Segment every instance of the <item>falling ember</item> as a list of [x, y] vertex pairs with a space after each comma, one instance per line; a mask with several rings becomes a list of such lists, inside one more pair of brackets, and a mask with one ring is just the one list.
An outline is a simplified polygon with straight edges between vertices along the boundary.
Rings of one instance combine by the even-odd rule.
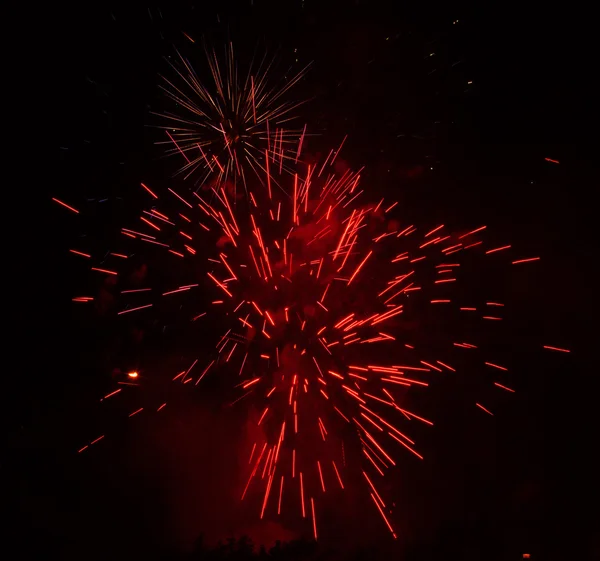
[[[443, 381], [466, 380], [472, 368], [493, 392], [481, 399], [504, 399], [514, 392], [512, 359], [509, 368], [482, 359], [488, 351], [485, 336], [465, 343], [451, 325], [444, 333], [447, 340], [434, 349], [419, 343], [427, 313], [477, 322], [478, 336], [485, 328], [494, 333], [504, 327], [498, 316], [467, 313], [479, 310], [502, 312], [505, 304], [478, 298], [463, 288], [461, 255], [479, 256], [484, 264], [503, 260], [510, 245], [490, 248], [480, 240], [486, 226], [456, 233], [443, 224], [427, 229], [399, 226], [401, 205], [392, 200], [370, 205], [359, 185], [360, 173], [347, 171], [337, 178], [332, 167], [346, 139], [319, 164], [303, 165], [301, 147], [308, 141], [305, 128], [299, 138], [282, 129], [282, 120], [294, 107], [269, 98], [264, 75], [253, 74], [246, 91], [241, 83], [226, 83], [214, 63], [211, 67], [216, 86], [230, 86], [230, 94], [215, 94], [194, 82], [193, 100], [174, 89], [167, 95], [190, 108], [213, 103], [223, 112], [230, 95], [243, 111], [243, 123], [215, 124], [177, 118], [168, 149], [184, 159], [186, 175], [198, 170], [214, 176], [208, 193], [168, 188], [164, 196], [141, 183], [145, 202], [154, 206], [135, 216], [134, 229], [120, 228], [122, 247], [111, 248], [111, 255], [125, 257], [148, 251], [166, 268], [188, 267], [195, 272], [168, 285], [142, 289], [127, 280], [126, 260], [110, 258], [110, 270], [97, 266], [96, 255], [73, 249], [74, 258], [99, 283], [119, 282], [116, 316], [139, 312], [124, 321], [171, 309], [179, 311], [194, 328], [206, 322], [206, 356], [191, 356], [188, 363], [168, 375], [169, 382], [207, 389], [206, 376], [219, 376], [230, 385], [230, 407], [248, 407], [250, 421], [260, 434], [247, 461], [248, 478], [241, 498], [252, 503], [261, 519], [277, 515], [307, 518], [317, 539], [316, 507], [347, 488], [353, 479], [351, 469], [364, 473], [361, 484], [393, 538], [397, 537], [379, 480], [403, 461], [423, 461], [416, 431], [430, 429], [437, 420], [423, 398], [410, 402], [414, 395], [425, 396]], [[261, 186], [243, 178], [249, 196], [237, 198], [223, 185], [226, 177], [241, 177], [246, 165], [260, 175]], [[141, 386], [150, 375], [132, 369], [117, 384]], [[346, 463], [348, 446], [354, 446], [360, 461]], [[259, 133], [268, 146], [254, 150], [253, 143]], [[143, 416], [163, 410], [165, 403], [146, 409]], [[176, 71], [184, 81], [192, 71], [188, 68]], [[281, 173], [298, 160], [293, 176]], [[546, 350], [568, 353], [567, 349], [543, 345]], [[476, 408], [493, 417], [491, 410], [476, 402]], [[106, 400], [122, 391], [120, 387], [101, 398]], [[78, 296], [76, 302], [93, 302], [95, 298]], [[531, 261], [538, 257], [505, 262], [515, 264]], [[132, 407], [131, 418], [145, 410]], [[73, 207], [54, 201], [79, 214]]]
[[84, 257], [89, 258], [91, 258], [91, 255], [86, 253], [71, 249], [69, 251], [74, 254]]
[[495, 382], [494, 385], [498, 387], [503, 389], [512, 393], [516, 393], [514, 392], [516, 391], [508, 387], [497, 382]]
[[300, 494], [302, 513], [302, 517], [305, 518], [306, 516], [305, 508], [304, 493], [304, 489], [302, 472], [301, 471], [299, 475], [300, 489]]
[[500, 370], [507, 371], [508, 369], [502, 366], [497, 365], [493, 363], [487, 362], [485, 362], [486, 365]]
[[53, 197], [52, 200], [67, 209], [77, 214], [79, 214], [79, 210], [76, 209], [69, 205], [58, 199]]
[[476, 406], [488, 414], [492, 416], [493, 416], [493, 413], [492, 413], [486, 408], [482, 405], [478, 403], [476, 403]]
[[104, 269], [100, 268], [92, 267], [91, 270], [107, 274], [116, 276], [118, 273], [114, 271]]
[[505, 250], [510, 249], [511, 247], [511, 245], [508, 245], [504, 246], [493, 249], [486, 251], [486, 254], [490, 254]]
[[128, 309], [118, 312], [118, 315], [122, 315], [128, 313], [141, 310], [144, 309], [149, 308], [153, 306], [152, 304], [148, 304], [146, 305], [140, 306], [133, 308]]
[[158, 196], [148, 187], [143, 183], [141, 183], [141, 185], [154, 199], [158, 199]]
[[561, 352], [566, 353], [570, 353], [570, 350], [565, 349], [556, 347], [549, 346], [545, 346], [544, 344], [543, 348], [549, 350]]
[[517, 264], [531, 262], [540, 260], [540, 257], [532, 257], [534, 258], [529, 258], [517, 260], [512, 262], [512, 264]]

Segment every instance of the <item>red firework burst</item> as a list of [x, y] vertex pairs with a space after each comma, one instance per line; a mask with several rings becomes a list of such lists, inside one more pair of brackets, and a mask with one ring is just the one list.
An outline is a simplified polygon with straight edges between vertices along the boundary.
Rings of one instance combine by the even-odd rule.
[[[123, 241], [155, 248], [165, 259], [184, 260], [203, 265], [205, 278], [164, 291], [121, 285], [119, 315], [150, 313], [156, 305], [175, 294], [192, 294], [206, 287], [205, 308], [192, 311], [189, 318], [193, 322], [217, 317], [228, 325], [217, 337], [213, 356], [194, 356], [188, 368], [174, 375], [173, 382], [200, 387], [208, 375], [224, 377], [232, 383], [232, 404], [243, 407], [250, 403], [260, 411], [255, 420], [263, 435], [253, 444], [248, 462], [248, 479], [240, 499], [256, 494], [259, 517], [280, 515], [284, 509], [293, 510], [299, 517], [310, 518], [316, 540], [319, 503], [325, 494], [345, 489], [347, 469], [344, 446], [355, 446], [363, 457], [358, 468], [376, 511], [395, 538], [391, 509], [380, 491], [380, 479], [406, 455], [413, 461], [424, 460], [414, 435], [414, 425], [431, 426], [435, 423], [407, 402], [412, 395], [424, 392], [441, 377], [460, 375], [451, 353], [471, 353], [477, 366], [489, 372], [488, 387], [501, 392], [514, 393], [510, 364], [499, 364], [493, 353], [483, 355], [472, 341], [450, 340], [445, 348], [435, 345], [418, 347], [407, 334], [407, 323], [422, 314], [450, 309], [481, 322], [501, 323], [504, 304], [496, 301], [470, 302], [468, 294], [450, 295], [453, 287], [462, 283], [461, 268], [463, 258], [499, 259], [516, 266], [536, 262], [540, 257], [510, 256], [510, 245], [487, 248], [482, 238], [486, 225], [455, 233], [441, 225], [422, 231], [393, 217], [399, 209], [396, 201], [361, 202], [360, 172], [348, 171], [337, 177], [332, 170], [341, 146], [322, 163], [307, 165], [290, 179], [289, 193], [272, 191], [272, 173], [283, 154], [274, 150], [263, 153], [264, 188], [250, 190], [248, 199], [233, 200], [224, 183], [215, 184], [207, 195], [170, 189], [161, 195], [142, 183], [151, 205], [140, 216], [140, 225], [122, 229]], [[120, 272], [100, 266], [90, 267], [99, 274], [117, 278]], [[487, 415], [493, 415], [489, 402], [471, 404]], [[209, 258], [201, 249], [207, 242], [217, 249]], [[138, 371], [130, 371], [124, 383], [137, 383]], [[79, 258], [92, 259], [82, 248], [70, 250]], [[94, 297], [77, 297], [75, 303], [91, 302]], [[79, 210], [55, 198], [68, 211]], [[545, 345], [544, 349], [565, 352], [569, 350]], [[112, 254], [127, 259], [128, 251]], [[118, 387], [103, 399], [119, 394]], [[100, 437], [79, 450], [84, 451]]]

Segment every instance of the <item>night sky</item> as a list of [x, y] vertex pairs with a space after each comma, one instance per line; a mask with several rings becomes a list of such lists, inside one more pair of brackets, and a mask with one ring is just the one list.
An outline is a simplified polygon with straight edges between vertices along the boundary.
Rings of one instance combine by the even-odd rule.
[[[164, 158], [156, 143], [160, 135], [151, 112], [164, 110], [165, 100], [157, 85], [177, 47], [202, 65], [201, 37], [217, 48], [231, 39], [242, 61], [258, 46], [278, 54], [280, 71], [297, 71], [313, 60], [311, 71], [289, 96], [311, 99], [298, 113], [313, 134], [306, 150], [321, 155], [348, 135], [342, 157], [352, 168], [366, 167], [362, 180], [401, 205], [407, 221], [433, 226], [444, 222], [458, 229], [486, 223], [492, 239], [520, 246], [523, 254], [543, 256], [538, 267], [515, 273], [502, 289], [520, 309], [511, 326], [516, 348], [553, 344], [573, 350], [569, 356], [522, 351], [518, 394], [497, 401], [493, 419], [466, 411], [461, 397], [450, 406], [434, 396], [438, 426], [422, 440], [427, 462], [416, 464], [409, 458], [391, 475], [390, 491], [403, 506], [396, 509], [399, 540], [393, 543], [375, 511], [353, 492], [322, 515], [323, 547], [346, 554], [362, 547], [374, 559], [518, 559], [527, 551], [536, 559], [591, 559], [593, 545], [598, 549], [597, 507], [591, 505], [594, 446], [593, 415], [597, 368], [591, 356], [598, 330], [593, 315], [596, 260], [594, 148], [587, 37], [575, 15], [507, 9], [477, 11], [426, 4], [410, 10], [382, 2], [173, 2], [137, 8], [88, 4], [52, 10], [34, 38], [36, 59], [27, 61], [25, 142], [28, 157], [19, 174], [10, 244], [18, 254], [5, 274], [17, 286], [16, 307], [15, 342], [5, 351], [4, 422], [6, 441], [0, 467], [8, 497], [4, 505], [17, 552], [31, 559], [152, 559], [188, 549], [201, 533], [209, 543], [248, 533], [256, 544], [292, 540], [308, 533], [289, 521], [259, 523], [256, 511], [231, 500], [245, 476], [247, 429], [242, 414], [224, 409], [223, 389], [216, 383], [206, 392], [174, 392], [177, 407], [142, 422], [125, 421], [135, 400], [98, 412], [98, 397], [106, 394], [116, 362], [125, 370], [147, 364], [171, 373], [203, 335], [202, 330], [190, 334], [171, 316], [168, 330], [150, 329], [143, 344], [124, 346], [112, 319], [88, 317], [71, 306], [71, 299], [90, 279], [81, 275], [66, 250], [83, 232], [49, 200], [54, 196], [93, 210], [88, 229], [101, 244], [141, 205], [140, 180], [163, 187], [174, 182], [175, 158]], [[94, 434], [112, 435], [85, 457], [76, 450]], [[33, 158], [36, 131], [41, 131], [49, 162]], [[157, 398], [158, 384], [149, 384], [144, 399]], [[492, 272], [481, 272], [482, 281], [494, 282]]]

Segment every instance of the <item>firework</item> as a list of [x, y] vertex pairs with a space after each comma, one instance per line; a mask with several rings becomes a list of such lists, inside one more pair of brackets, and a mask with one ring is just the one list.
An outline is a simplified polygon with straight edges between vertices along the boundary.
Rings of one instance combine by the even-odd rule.
[[[155, 250], [167, 261], [200, 263], [204, 272], [195, 281], [158, 291], [128, 284], [126, 278], [116, 285], [119, 293], [117, 315], [148, 314], [176, 294], [185, 297], [203, 289], [208, 297], [192, 299], [186, 319], [226, 325], [216, 338], [213, 354], [192, 357], [187, 368], [171, 377], [174, 383], [201, 387], [207, 376], [222, 376], [231, 383], [231, 405], [258, 411], [254, 421], [263, 431], [249, 453], [247, 480], [240, 499], [255, 500], [260, 518], [292, 511], [309, 520], [316, 540], [319, 504], [325, 496], [343, 491], [349, 470], [359, 470], [375, 511], [395, 538], [391, 508], [381, 492], [381, 478], [401, 461], [423, 461], [423, 454], [415, 437], [416, 426], [430, 427], [435, 423], [410, 401], [415, 394], [426, 396], [427, 388], [445, 376], [461, 376], [462, 355], [471, 355], [478, 369], [485, 371], [488, 390], [512, 395], [516, 390], [510, 376], [515, 367], [481, 351], [479, 342], [450, 339], [444, 345], [416, 345], [407, 326], [421, 316], [449, 309], [469, 320], [497, 325], [503, 321], [504, 302], [478, 301], [468, 293], [451, 291], [466, 281], [461, 273], [461, 258], [500, 259], [513, 266], [532, 266], [540, 257], [514, 254], [510, 245], [489, 246], [484, 241], [487, 228], [483, 225], [464, 232], [450, 232], [443, 224], [424, 230], [400, 221], [397, 201], [360, 202], [364, 195], [359, 173], [348, 170], [338, 177], [332, 171], [339, 147], [323, 163], [308, 165], [289, 178], [289, 194], [271, 189], [273, 176], [267, 171], [262, 186], [249, 190], [248, 200], [232, 201], [224, 187], [212, 187], [208, 195], [170, 189], [160, 194], [141, 183], [149, 205], [141, 214], [139, 224], [120, 229], [124, 243], [129, 249], [113, 255], [124, 257], [143, 248]], [[79, 248], [71, 250], [75, 257], [91, 260], [90, 269], [100, 275], [119, 277], [118, 271], [97, 265], [90, 254]], [[483, 415], [494, 416], [493, 405], [484, 400], [471, 405]], [[359, 449], [361, 460], [350, 466], [344, 450]], [[130, 371], [120, 383], [137, 384], [138, 371]], [[543, 344], [545, 350], [569, 353], [568, 349]], [[54, 198], [64, 209], [77, 213], [76, 207]], [[73, 299], [81, 306], [94, 300], [86, 296]], [[103, 398], [116, 397], [123, 389], [118, 387]], [[268, 170], [270, 154], [266, 151], [262, 168]], [[216, 247], [209, 257], [199, 247]]]
[[264, 152], [270, 154], [272, 165], [287, 170], [297, 160], [305, 129], [291, 130], [290, 123], [294, 118], [294, 110], [304, 102], [283, 101], [284, 96], [307, 72], [308, 66], [288, 78], [282, 86], [274, 85], [270, 75], [275, 61], [264, 56], [258, 64], [251, 63], [246, 76], [240, 76], [231, 43], [221, 63], [215, 51], [205, 50], [211, 78], [208, 83], [203, 81], [188, 60], [177, 52], [177, 62], [170, 64], [174, 74], [174, 79], [163, 76], [162, 90], [176, 105], [176, 109], [159, 114], [166, 122], [164, 128], [167, 138], [160, 143], [167, 146], [167, 153], [183, 157], [185, 163], [178, 171], [186, 178], [195, 175], [200, 185], [212, 176], [219, 181], [231, 179], [235, 182], [239, 179], [247, 190], [247, 173], [255, 174], [262, 179], [265, 172]]

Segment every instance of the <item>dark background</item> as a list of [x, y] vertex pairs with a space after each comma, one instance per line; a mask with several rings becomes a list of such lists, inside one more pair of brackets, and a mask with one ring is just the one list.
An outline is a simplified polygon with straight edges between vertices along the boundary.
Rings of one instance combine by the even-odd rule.
[[[148, 559], [158, 551], [188, 548], [191, 537], [206, 532], [214, 540], [245, 531], [265, 541], [296, 536], [280, 527], [262, 535], [242, 516], [212, 524], [202, 509], [195, 511], [184, 498], [198, 465], [207, 463], [201, 452], [190, 452], [189, 440], [218, 414], [207, 401], [197, 414], [194, 401], [182, 401], [180, 413], [126, 430], [119, 415], [99, 418], [89, 407], [107, 384], [106, 364], [99, 352], [109, 329], [71, 313], [70, 299], [83, 283], [63, 250], [84, 230], [103, 231], [136, 206], [138, 181], [166, 183], [175, 166], [154, 147], [158, 132], [148, 111], [163, 104], [156, 83], [175, 47], [191, 51], [183, 32], [198, 40], [203, 34], [216, 46], [231, 38], [242, 57], [258, 44], [279, 52], [283, 68], [315, 64], [294, 95], [315, 97], [300, 113], [316, 136], [309, 141], [312, 152], [326, 151], [348, 134], [344, 158], [355, 168], [366, 165], [364, 180], [401, 201], [408, 219], [433, 226], [450, 218], [456, 227], [485, 224], [501, 244], [507, 239], [525, 255], [542, 255], [541, 267], [518, 278], [514, 289], [525, 319], [514, 325], [518, 342], [554, 344], [572, 349], [571, 356], [530, 354], [520, 369], [522, 391], [489, 423], [474, 416], [432, 437], [427, 446], [432, 462], [398, 483], [411, 510], [401, 517], [406, 531], [397, 550], [381, 545], [389, 536], [369, 527], [358, 543], [384, 556], [397, 552], [416, 559], [518, 559], [524, 551], [539, 559], [590, 558], [594, 534], [592, 497], [594, 465], [593, 393], [597, 386], [592, 352], [596, 329], [593, 317], [596, 260], [594, 138], [589, 37], [582, 14], [506, 7], [474, 10], [454, 6], [409, 8], [378, 2], [256, 2], [170, 3], [137, 8], [89, 4], [23, 17], [24, 34], [35, 55], [19, 51], [18, 98], [23, 139], [18, 141], [18, 173], [10, 191], [17, 194], [10, 217], [8, 240], [16, 260], [4, 271], [17, 293], [5, 296], [16, 313], [6, 330], [17, 335], [5, 354], [5, 445], [1, 469], [9, 499], [3, 502], [17, 551], [30, 558]], [[82, 225], [55, 211], [52, 195], [94, 210], [92, 224]], [[82, 459], [73, 453], [93, 433], [106, 431], [118, 432], [95, 457]], [[467, 431], [458, 453], [448, 441], [454, 429]], [[199, 502], [218, 500], [198, 488], [188, 492]], [[331, 521], [329, 534], [345, 533]], [[110, 206], [104, 211], [98, 201], [107, 198]], [[441, 413], [451, 422], [452, 410]]]

